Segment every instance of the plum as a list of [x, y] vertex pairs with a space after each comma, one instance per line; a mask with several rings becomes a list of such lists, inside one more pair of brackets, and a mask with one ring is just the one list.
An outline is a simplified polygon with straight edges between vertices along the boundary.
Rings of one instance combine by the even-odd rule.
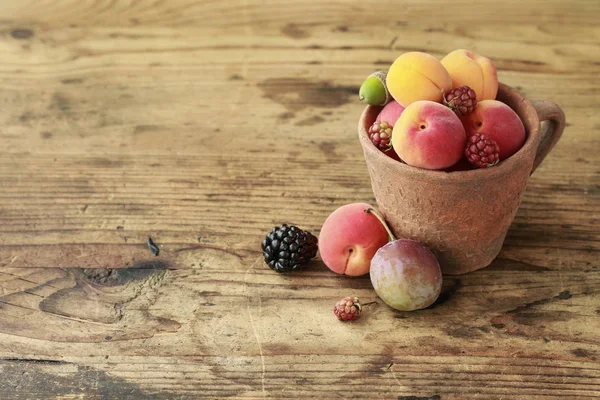
[[395, 239], [384, 220], [378, 213], [371, 209], [370, 212], [377, 216], [386, 229], [393, 240], [382, 247], [376, 252], [371, 261], [370, 276], [373, 287], [380, 298], [392, 308], [402, 311], [411, 311], [425, 308], [433, 304], [440, 294], [442, 286], [442, 273], [438, 262], [433, 253], [421, 243], [408, 239]]

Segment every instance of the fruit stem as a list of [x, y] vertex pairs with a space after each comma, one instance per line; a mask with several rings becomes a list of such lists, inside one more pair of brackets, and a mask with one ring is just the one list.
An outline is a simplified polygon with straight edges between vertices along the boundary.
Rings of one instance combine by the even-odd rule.
[[396, 238], [385, 221], [385, 220], [381, 214], [374, 209], [372, 208], [368, 208], [364, 210], [367, 213], [373, 214], [381, 223], [387, 232], [388, 233], [389, 241], [394, 241], [397, 239]]

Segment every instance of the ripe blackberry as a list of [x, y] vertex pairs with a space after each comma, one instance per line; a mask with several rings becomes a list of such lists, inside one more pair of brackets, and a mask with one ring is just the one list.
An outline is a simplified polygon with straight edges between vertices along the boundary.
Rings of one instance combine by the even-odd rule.
[[462, 86], [451, 90], [443, 94], [443, 103], [453, 111], [459, 117], [466, 115], [472, 112], [477, 104], [476, 93], [468, 86]]
[[499, 161], [499, 146], [494, 140], [483, 134], [477, 133], [468, 138], [464, 154], [468, 161], [479, 168], [487, 168], [496, 165]]
[[308, 231], [304, 231], [295, 226], [289, 226], [283, 223], [280, 227], [275, 227], [266, 236], [261, 245], [265, 261], [269, 267], [277, 272], [285, 272], [297, 269], [299, 267], [306, 264], [316, 255], [318, 248], [318, 239]]

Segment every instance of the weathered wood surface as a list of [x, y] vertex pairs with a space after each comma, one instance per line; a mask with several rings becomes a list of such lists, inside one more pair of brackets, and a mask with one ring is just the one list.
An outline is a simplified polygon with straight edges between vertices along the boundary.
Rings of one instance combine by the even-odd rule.
[[[528, 0], [499, 2], [443, 1], [370, 2], [289, 0], [280, 2], [73, 0], [47, 1], [0, 1], [0, 138], [2, 145], [0, 161], [0, 399], [268, 398], [453, 399], [583, 399], [600, 397], [600, 180], [599, 176], [600, 92], [600, 3], [596, 1]], [[279, 222], [296, 223], [317, 233], [328, 213], [342, 204], [373, 199], [355, 128], [362, 106], [355, 101], [358, 84], [374, 69], [387, 66], [401, 51], [425, 50], [439, 57], [456, 48], [470, 48], [495, 60], [501, 81], [520, 88], [528, 97], [551, 97], [563, 107], [569, 124], [561, 141], [531, 179], [522, 204], [499, 258], [489, 268], [459, 277], [446, 277], [444, 293], [434, 308], [414, 313], [395, 312], [380, 303], [369, 306], [358, 323], [338, 324], [331, 311], [334, 302], [348, 293], [375, 300], [368, 278], [349, 279], [333, 275], [317, 261], [305, 271], [287, 275], [275, 274], [262, 264], [258, 245], [266, 231]], [[145, 243], [149, 235], [160, 245], [160, 256], [153, 257]]]

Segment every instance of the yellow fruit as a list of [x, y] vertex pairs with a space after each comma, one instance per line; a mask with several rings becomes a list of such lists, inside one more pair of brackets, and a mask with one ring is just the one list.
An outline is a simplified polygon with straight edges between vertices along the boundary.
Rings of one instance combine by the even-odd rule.
[[452, 87], [452, 81], [449, 74], [441, 63], [434, 57], [426, 53], [420, 52], [408, 52], [398, 57], [388, 71], [387, 82], [387, 86], [390, 93], [396, 101], [405, 107], [416, 101], [425, 100], [440, 102], [442, 101], [442, 91], [449, 91]]

